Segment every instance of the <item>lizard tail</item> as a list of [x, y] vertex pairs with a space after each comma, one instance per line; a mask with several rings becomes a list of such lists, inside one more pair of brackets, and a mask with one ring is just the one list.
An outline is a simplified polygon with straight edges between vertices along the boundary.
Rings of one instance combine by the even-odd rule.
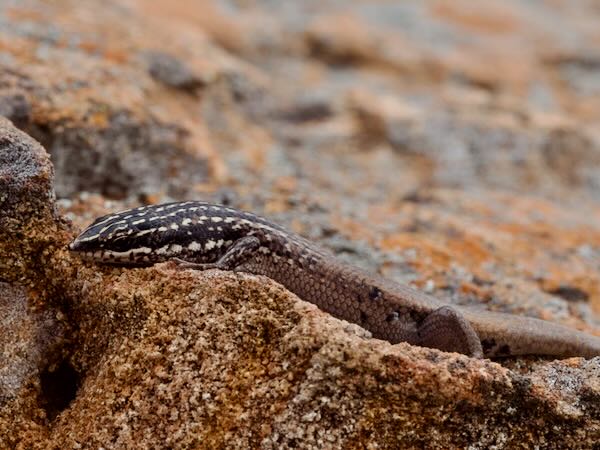
[[600, 355], [600, 337], [585, 333], [566, 326], [544, 320], [507, 314], [478, 311], [461, 307], [460, 311], [471, 324], [480, 338], [484, 356], [490, 358], [506, 356], [534, 354], [566, 357], [579, 356], [590, 358]]

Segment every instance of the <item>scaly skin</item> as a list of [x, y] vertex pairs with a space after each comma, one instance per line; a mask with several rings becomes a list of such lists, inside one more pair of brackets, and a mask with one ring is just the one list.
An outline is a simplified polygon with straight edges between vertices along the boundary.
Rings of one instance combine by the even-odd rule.
[[600, 338], [557, 324], [546, 321], [449, 305], [409, 287], [392, 282], [341, 262], [328, 252], [303, 238], [256, 215], [231, 208], [197, 201], [190, 201], [142, 207], [99, 218], [78, 236], [69, 247], [85, 259], [101, 263], [128, 266], [148, 266], [162, 261], [175, 260], [184, 268], [234, 270], [264, 275], [280, 283], [300, 297], [334, 316], [357, 324], [370, 331], [374, 337], [394, 343], [403, 342], [481, 357], [494, 357], [529, 354], [591, 357], [600, 355]]

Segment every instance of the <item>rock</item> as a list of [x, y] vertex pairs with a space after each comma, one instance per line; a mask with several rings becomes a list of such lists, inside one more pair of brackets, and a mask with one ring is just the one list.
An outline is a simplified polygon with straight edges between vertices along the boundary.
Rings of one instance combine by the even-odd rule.
[[[51, 155], [57, 175], [55, 189], [60, 198], [82, 191], [99, 192], [110, 198], [151, 195], [164, 191], [174, 196], [189, 196], [196, 184], [204, 183], [218, 161], [203, 133], [201, 124], [192, 122], [182, 115], [179, 99], [167, 99], [149, 109], [145, 108], [165, 85], [154, 81], [143, 58], [137, 56], [145, 52], [138, 48], [127, 65], [116, 48], [100, 48], [103, 44], [81, 43], [78, 38], [62, 36], [59, 30], [50, 30], [42, 24], [13, 22], [8, 26], [0, 11], [0, 39], [15, 43], [1, 54], [11, 54], [10, 58], [0, 58], [0, 115], [4, 115], [43, 144]], [[167, 52], [155, 53], [153, 74], [187, 89], [201, 84], [201, 75], [210, 80], [210, 74], [197, 75], [181, 63], [165, 62]], [[44, 42], [38, 46], [33, 38], [24, 48], [15, 44], [27, 33], [41, 37]], [[179, 172], [183, 177], [178, 181], [171, 176]], [[110, 46], [111, 37], [107, 35], [105, 45]], [[60, 44], [63, 37], [69, 44]], [[163, 55], [161, 65], [158, 54]]]
[[56, 214], [52, 184], [52, 167], [47, 154], [41, 146], [30, 137], [17, 129], [6, 119], [0, 117], [0, 447], [12, 448], [32, 432], [39, 443], [48, 415], [53, 413], [55, 405], [52, 395], [53, 389], [45, 385], [45, 380], [53, 380], [53, 373], [61, 359], [61, 350], [64, 343], [64, 325], [58, 318], [60, 313], [55, 306], [46, 303], [58, 279], [45, 279], [48, 272], [52, 272], [51, 261], [61, 238], [65, 238], [65, 226]]
[[386, 143], [402, 155], [415, 159], [426, 159], [431, 169], [429, 176], [437, 184], [460, 186], [471, 184], [489, 183], [508, 191], [525, 178], [531, 188], [548, 195], [559, 195], [565, 189], [576, 189], [596, 195], [594, 186], [598, 185], [598, 175], [600, 171], [600, 140], [592, 134], [567, 123], [545, 124], [524, 126], [513, 119], [507, 119], [501, 114], [487, 114], [484, 121], [472, 116], [472, 112], [445, 111], [438, 105], [430, 109], [420, 109], [416, 106], [406, 105], [397, 100], [358, 92], [350, 96], [349, 102], [355, 114], [357, 136], [366, 147]]
[[56, 187], [61, 196], [68, 196], [80, 191], [97, 191], [110, 198], [123, 198], [135, 192], [142, 196], [147, 195], [166, 189], [175, 195], [184, 195], [192, 187], [182, 182], [166, 186], [167, 173], [186, 172], [183, 178], [192, 183], [203, 180], [208, 170], [203, 162], [183, 147], [189, 133], [174, 124], [165, 124], [150, 118], [142, 122], [128, 111], [119, 112], [114, 111], [105, 117], [106, 123], [99, 127], [90, 127], [84, 126], [55, 131], [52, 136], [44, 136], [43, 140], [50, 140], [49, 148], [57, 171], [60, 177]]
[[145, 56], [148, 66], [149, 73], [157, 80], [171, 87], [179, 89], [192, 91], [204, 85], [204, 81], [187, 66], [181, 61], [173, 56], [162, 52], [148, 52]]
[[[2, 314], [0, 321], [0, 409], [4, 409], [22, 401], [26, 401], [31, 391], [39, 390], [39, 409], [12, 408], [19, 413], [39, 420], [40, 409], [48, 412], [55, 406], [48, 400], [54, 393], [44, 385], [42, 381], [52, 377], [51, 373], [55, 371], [57, 364], [60, 360], [60, 347], [63, 342], [64, 329], [50, 309], [36, 310], [34, 297], [21, 287], [0, 282], [0, 310]], [[14, 439], [18, 436], [8, 436], [8, 439]], [[7, 418], [0, 417], [1, 422]]]
[[[401, 344], [395, 346], [369, 338], [361, 328], [348, 326], [302, 301], [263, 277], [212, 272], [177, 271], [168, 263], [152, 269], [138, 271], [111, 269], [102, 274], [93, 269], [82, 270], [74, 283], [86, 287], [72, 318], [78, 322], [85, 343], [72, 356], [81, 369], [81, 386], [74, 401], [56, 418], [47, 446], [95, 448], [110, 440], [116, 448], [157, 445], [180, 448], [194, 446], [242, 448], [343, 448], [362, 439], [389, 448], [412, 446], [450, 447], [510, 445], [530, 435], [530, 442], [551, 442], [558, 446], [571, 446], [576, 435], [590, 442], [598, 436], [598, 429], [588, 411], [593, 410], [598, 392], [596, 364], [575, 359], [522, 374], [493, 363]], [[580, 428], [583, 419], [589, 428]]]
[[24, 133], [15, 128], [9, 120], [0, 117], [0, 243], [0, 280], [17, 281], [24, 277], [26, 268], [35, 262], [39, 263], [48, 247], [52, 245], [53, 239], [52, 234], [58, 232], [56, 224], [57, 218], [54, 201], [55, 196], [52, 184], [53, 169], [47, 154], [40, 144]]
[[[270, 280], [254, 275], [184, 271], [169, 263], [142, 270], [86, 266], [69, 258], [60, 243], [65, 235], [48, 236], [47, 267], [40, 271], [25, 271], [21, 280], [37, 288], [35, 296], [27, 295], [24, 289], [4, 284], [2, 308], [6, 323], [0, 336], [5, 362], [0, 368], [3, 408], [0, 439], [0, 445], [30, 448], [96, 448], [110, 442], [113, 448], [194, 446], [242, 448], [343, 448], [360, 442], [391, 448], [416, 446], [449, 447], [508, 445], [525, 442], [584, 448], [600, 436], [600, 428], [594, 413], [600, 390], [596, 361], [570, 360], [548, 364], [533, 362], [525, 372], [516, 363], [505, 367], [493, 362], [402, 344], [395, 345], [372, 339], [366, 331], [338, 320], [304, 302]], [[14, 151], [4, 153], [2, 168], [4, 186], [11, 189], [10, 211], [25, 211], [22, 216], [11, 216], [11, 230], [30, 229], [11, 238], [25, 249], [38, 241], [52, 220], [51, 172], [47, 157], [36, 143], [4, 121], [1, 137]], [[27, 264], [36, 264], [30, 253], [21, 255]], [[9, 239], [4, 232], [0, 247], [5, 252]], [[36, 204], [39, 213], [27, 209]], [[26, 312], [35, 304], [38, 312]]]
[[599, 158], [598, 107], [595, 51], [584, 43], [597, 42], [597, 11], [592, 6], [527, 2], [346, 2], [241, 2], [227, 6], [167, 1], [106, 3], [27, 0], [0, 5], [0, 113], [14, 121], [0, 120], [0, 448], [511, 448], [593, 448], [600, 439], [598, 358], [554, 361], [535, 357], [490, 361], [375, 340], [361, 327], [334, 319], [266, 278], [234, 273], [179, 271], [169, 264], [137, 269], [96, 266], [73, 258], [65, 248], [78, 229], [100, 215], [142, 203], [191, 198], [216, 199], [263, 214], [327, 246], [343, 259], [421, 288], [447, 302], [544, 318], [598, 334], [600, 301]]
[[31, 106], [28, 100], [24, 94], [19, 92], [7, 92], [0, 97], [0, 116], [4, 116], [20, 127], [27, 125], [29, 123], [31, 116]]

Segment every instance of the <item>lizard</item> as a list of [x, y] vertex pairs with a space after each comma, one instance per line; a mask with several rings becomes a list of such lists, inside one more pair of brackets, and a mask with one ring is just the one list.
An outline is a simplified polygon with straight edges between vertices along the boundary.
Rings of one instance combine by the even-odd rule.
[[302, 237], [260, 216], [226, 206], [199, 201], [185, 201], [138, 207], [98, 218], [69, 244], [69, 250], [84, 260], [119, 266], [145, 267], [172, 259], [181, 269], [238, 271], [267, 276], [279, 283], [302, 299], [312, 303], [333, 316], [356, 324], [371, 332], [372, 337], [388, 341], [393, 344], [401, 342], [482, 358], [493, 358], [531, 354], [561, 357], [580, 356], [589, 358], [600, 355], [600, 338], [557, 323], [539, 319], [449, 304], [409, 286], [392, 281], [341, 261], [330, 252]]

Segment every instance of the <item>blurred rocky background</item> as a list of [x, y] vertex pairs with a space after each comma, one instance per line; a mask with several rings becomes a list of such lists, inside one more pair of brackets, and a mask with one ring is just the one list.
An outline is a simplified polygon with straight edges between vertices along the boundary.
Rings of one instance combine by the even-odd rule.
[[[347, 403], [335, 403], [339, 417], [325, 415], [322, 404], [292, 414], [282, 406], [262, 413], [262, 423], [247, 419], [256, 404], [244, 402], [231, 416], [210, 408], [236, 405], [237, 397], [218, 400], [209, 390], [197, 394], [187, 415], [177, 408], [199, 380], [166, 383], [164, 399], [156, 402], [173, 408], [159, 413], [155, 403], [141, 405], [133, 391], [147, 369], [159, 378], [180, 360], [139, 362], [133, 355], [149, 355], [147, 342], [134, 352], [129, 348], [150, 326], [153, 346], [164, 325], [148, 326], [147, 318], [157, 314], [156, 291], [127, 295], [139, 284], [134, 275], [78, 269], [63, 248], [76, 231], [102, 214], [146, 203], [188, 199], [211, 200], [260, 213], [324, 245], [349, 262], [423, 289], [447, 301], [552, 320], [600, 335], [600, 3], [590, 0], [503, 1], [269, 0], [137, 0], [77, 1], [0, 0], [0, 113], [25, 134], [3, 121], [0, 160], [1, 251], [0, 302], [0, 381], [0, 447], [43, 448], [126, 448], [136, 442], [149, 448], [339, 448], [492, 448], [539, 445], [543, 448], [589, 448], [600, 439], [600, 368], [598, 360], [555, 363], [538, 359], [480, 363], [458, 357], [441, 367], [406, 345], [403, 378], [390, 373], [379, 343], [368, 349], [360, 332], [347, 339], [342, 324], [332, 324], [334, 340], [350, 339], [350, 360], [328, 351], [315, 363], [314, 346], [287, 343], [279, 367], [297, 366], [320, 383], [344, 372], [348, 385], [303, 395], [330, 399], [353, 386]], [[226, 339], [236, 323], [230, 317], [207, 336], [189, 333], [207, 346], [195, 353], [220, 360], [210, 336]], [[251, 398], [294, 403], [294, 393], [245, 386]], [[376, 379], [401, 410], [386, 410], [387, 399], [356, 387]], [[273, 307], [252, 286], [250, 306]], [[457, 367], [466, 367], [465, 384], [454, 389]], [[263, 363], [265, 380], [286, 375]], [[246, 298], [244, 285], [218, 295]], [[417, 372], [425, 382], [402, 392]], [[38, 141], [50, 155], [52, 170], [40, 149], [26, 134]], [[323, 324], [304, 331], [315, 340]], [[276, 316], [290, 328], [297, 317]], [[327, 372], [331, 360], [345, 368]], [[301, 349], [302, 365], [289, 355]], [[165, 417], [173, 419], [168, 432], [163, 428]], [[211, 377], [224, 372], [215, 362]], [[383, 359], [369, 361], [372, 351]]]

